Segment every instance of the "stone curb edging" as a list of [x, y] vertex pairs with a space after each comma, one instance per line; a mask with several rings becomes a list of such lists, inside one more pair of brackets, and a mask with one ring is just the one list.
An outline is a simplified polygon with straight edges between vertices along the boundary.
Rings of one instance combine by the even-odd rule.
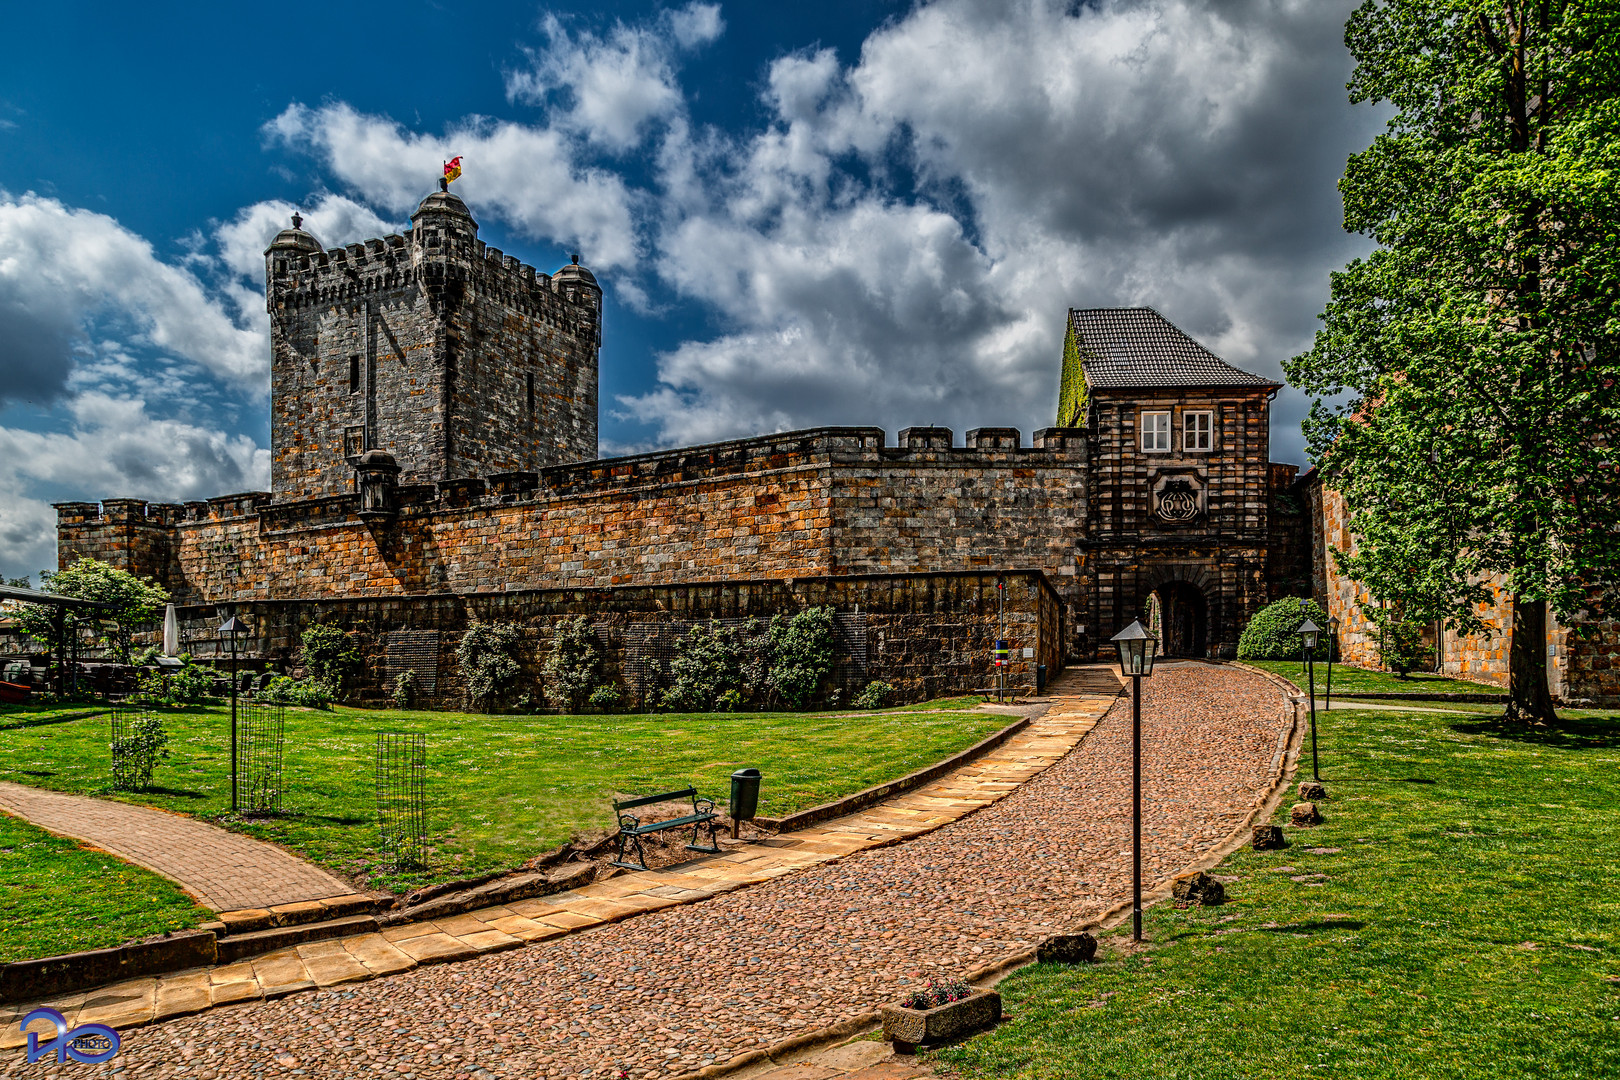
[[[1302, 738], [1297, 699], [1303, 696], [1293, 692], [1286, 697], [1291, 716], [1278, 741], [1283, 760], [1273, 757], [1267, 768], [1275, 777], [1248, 816], [1220, 843], [1143, 895], [1144, 910], [1170, 897], [1174, 879], [1184, 873], [1211, 869], [1247, 843], [1254, 821], [1277, 811], [1294, 773]], [[749, 1051], [718, 1064], [675, 1076], [670, 1080], [716, 1080], [761, 1063], [788, 1064], [776, 1058], [824, 1047], [876, 1029], [881, 1024], [881, 1013], [872, 1011], [779, 1041], [766, 1048]], [[1007, 954], [966, 972], [963, 980], [974, 986], [993, 986], [1015, 971], [1035, 963], [1038, 946]], [[1133, 909], [1130, 900], [1121, 900], [1071, 930], [1075, 933], [1121, 926]], [[1236, 663], [1216, 661], [1224, 665], [1243, 668], [1279, 684], [1284, 690], [1297, 691], [1290, 683], [1263, 670]]]
[[894, 795], [898, 795], [922, 786], [1000, 746], [1032, 723], [1033, 717], [1023, 717], [977, 743], [942, 760], [892, 781], [877, 785], [830, 802], [778, 818], [754, 818], [755, 827], [781, 832], [794, 832], [818, 823], [866, 808]]
[[1382, 692], [1340, 691], [1339, 698], [1345, 700], [1428, 701], [1443, 703], [1450, 702], [1476, 704], [1507, 704], [1508, 694], [1495, 694], [1468, 692]]

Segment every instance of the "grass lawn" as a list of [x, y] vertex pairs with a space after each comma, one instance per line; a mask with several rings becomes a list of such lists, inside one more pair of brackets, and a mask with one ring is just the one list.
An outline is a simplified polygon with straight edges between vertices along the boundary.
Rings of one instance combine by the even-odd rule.
[[[1402, 679], [1390, 672], [1375, 671], [1334, 663], [1332, 692], [1335, 697], [1341, 694], [1397, 692], [1410, 693], [1478, 693], [1505, 695], [1506, 689], [1493, 685], [1454, 679], [1427, 673], [1413, 673]], [[1299, 661], [1243, 661], [1248, 664], [1288, 679], [1302, 689], [1307, 689], [1309, 680]], [[1327, 665], [1319, 659], [1316, 664], [1315, 687], [1319, 696], [1326, 692]]]
[[169, 880], [74, 841], [57, 837], [18, 819], [0, 813], [0, 962], [113, 946], [150, 935], [196, 926], [212, 916]]
[[1620, 716], [1572, 712], [1558, 728], [1525, 731], [1478, 716], [1356, 711], [1334, 714], [1322, 730], [1323, 775], [1330, 794], [1322, 827], [1289, 832], [1289, 850], [1236, 853], [1216, 873], [1236, 876], [1223, 907], [1182, 910], [1159, 904], [1144, 917], [1149, 947], [1137, 953], [1107, 947], [1129, 939], [1129, 931], [1104, 938], [1105, 960], [1089, 967], [1028, 967], [1001, 984], [1013, 1018], [993, 1032], [939, 1053], [966, 1078], [1275, 1078], [1322, 1076], [1354, 1080], [1615, 1077], [1620, 1068]]
[[[229, 815], [228, 709], [212, 708], [165, 713], [172, 758], [155, 770], [153, 791], [125, 795], [108, 791], [107, 717], [0, 728], [0, 778], [59, 790], [90, 793], [193, 814], [285, 845], [342, 874], [367, 875], [371, 886], [396, 889], [511, 867], [584, 831], [612, 828], [612, 793], [649, 794], [695, 784], [701, 794], [725, 801], [732, 770], [753, 765], [764, 773], [759, 814], [777, 817], [902, 775], [965, 748], [1013, 720], [993, 713], [884, 711], [862, 715], [752, 714], [593, 716], [491, 716], [437, 712], [286, 710], [282, 817], [242, 821]], [[376, 848], [375, 735], [379, 730], [424, 732], [427, 736], [430, 865], [427, 870], [396, 875]]]

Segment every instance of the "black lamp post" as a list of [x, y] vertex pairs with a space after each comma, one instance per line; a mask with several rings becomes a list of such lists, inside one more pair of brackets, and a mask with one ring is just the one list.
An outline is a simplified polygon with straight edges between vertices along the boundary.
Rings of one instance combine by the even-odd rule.
[[1340, 624], [1338, 618], [1330, 616], [1328, 620], [1328, 640], [1326, 645], [1327, 675], [1325, 697], [1325, 708], [1331, 711], [1331, 691], [1334, 655], [1339, 639], [1338, 633]]
[[1122, 674], [1132, 679], [1133, 816], [1133, 939], [1139, 943], [1142, 939], [1141, 871], [1141, 750], [1140, 689], [1141, 679], [1152, 674], [1157, 642], [1137, 620], [1110, 640], [1117, 645]]
[[1314, 654], [1321, 628], [1307, 617], [1298, 630], [1302, 644], [1303, 659], [1309, 673], [1310, 714], [1313, 769], [1313, 780], [1320, 782], [1318, 764], [1316, 724], [1316, 710], [1314, 692]]
[[247, 627], [233, 615], [219, 627], [218, 633], [229, 641], [231, 653], [231, 700], [230, 743], [231, 807], [234, 814], [238, 809], [238, 712], [237, 643], [238, 635], [246, 632]]

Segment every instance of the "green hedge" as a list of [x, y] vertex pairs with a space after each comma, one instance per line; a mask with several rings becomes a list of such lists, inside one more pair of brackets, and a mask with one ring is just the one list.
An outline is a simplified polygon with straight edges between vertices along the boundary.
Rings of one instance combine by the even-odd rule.
[[1328, 616], [1321, 606], [1312, 601], [1298, 598], [1283, 598], [1258, 611], [1243, 632], [1238, 647], [1238, 660], [1287, 660], [1301, 658], [1301, 644], [1297, 630], [1307, 616], [1324, 630], [1317, 649], [1317, 658], [1326, 658]]

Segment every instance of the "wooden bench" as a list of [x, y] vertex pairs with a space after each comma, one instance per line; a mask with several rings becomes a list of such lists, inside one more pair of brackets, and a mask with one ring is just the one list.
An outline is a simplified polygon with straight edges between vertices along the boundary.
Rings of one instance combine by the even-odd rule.
[[[719, 854], [716, 837], [714, 801], [699, 797], [694, 786], [680, 790], [614, 802], [614, 808], [619, 820], [618, 857], [611, 865], [628, 869], [648, 870], [641, 836], [669, 829], [692, 826], [692, 842], [687, 845], [688, 850]], [[624, 812], [638, 807], [687, 798], [692, 800], [693, 814], [669, 820], [642, 824], [638, 817]], [[698, 846], [699, 832], [706, 826], [709, 833], [709, 847]], [[632, 844], [639, 859], [636, 863], [627, 861], [628, 848]]]

